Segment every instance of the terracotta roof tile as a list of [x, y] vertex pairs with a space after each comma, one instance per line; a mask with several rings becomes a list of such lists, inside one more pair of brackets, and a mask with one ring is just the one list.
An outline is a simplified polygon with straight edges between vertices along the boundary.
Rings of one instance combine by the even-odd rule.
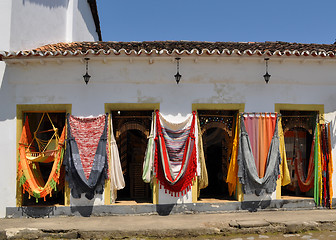
[[99, 42], [83, 42], [61, 43], [47, 45], [28, 51], [22, 51], [14, 53], [4, 53], [0, 54], [4, 57], [31, 56], [51, 56], [62, 55], [67, 56], [71, 55], [104, 54], [106, 55], [113, 54], [117, 55], [121, 53], [130, 54], [172, 54], [191, 54], [195, 53], [200, 55], [205, 54], [211, 55], [216, 54], [225, 54], [229, 55], [233, 54], [244, 55], [284, 55], [288, 56], [292, 55], [297, 56], [311, 56], [334, 57], [336, 53], [336, 44], [309, 44], [282, 42], [208, 42], [186, 41], [167, 41], [121, 42]]

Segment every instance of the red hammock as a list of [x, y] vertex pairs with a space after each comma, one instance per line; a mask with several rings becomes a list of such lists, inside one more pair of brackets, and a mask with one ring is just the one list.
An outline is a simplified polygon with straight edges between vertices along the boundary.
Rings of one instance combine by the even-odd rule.
[[310, 190], [314, 185], [314, 153], [315, 139], [315, 135], [314, 138], [312, 142], [311, 151], [309, 160], [308, 171], [306, 179], [305, 180], [303, 169], [303, 163], [302, 154], [303, 153], [299, 152], [299, 156], [295, 161], [295, 172], [298, 177], [298, 184], [301, 192], [306, 192]]
[[186, 141], [182, 159], [181, 168], [177, 175], [173, 177], [170, 167], [169, 148], [166, 143], [160, 120], [159, 112], [157, 109], [156, 114], [156, 120], [157, 134], [155, 140], [156, 143], [155, 148], [155, 153], [154, 164], [156, 177], [160, 183], [166, 190], [166, 193], [167, 189], [171, 195], [177, 197], [184, 194], [191, 189], [192, 182], [196, 175], [197, 162], [196, 153], [196, 148], [194, 132], [195, 130], [195, 112], [193, 112], [192, 121], [189, 134]]

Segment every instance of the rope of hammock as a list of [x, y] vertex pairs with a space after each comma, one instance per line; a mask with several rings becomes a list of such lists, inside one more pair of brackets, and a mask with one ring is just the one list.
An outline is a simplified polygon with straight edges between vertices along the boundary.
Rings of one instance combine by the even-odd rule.
[[[58, 130], [54, 125], [48, 113], [43, 113], [37, 128], [35, 132], [34, 131], [34, 136], [32, 140], [26, 149], [26, 158], [31, 161], [36, 162], [43, 162], [45, 163], [52, 162], [55, 156], [57, 155], [58, 151], [57, 147], [59, 140]], [[43, 131], [39, 131], [40, 126], [44, 119], [45, 115], [47, 116], [52, 126], [52, 129], [45, 130]], [[49, 132], [53, 132], [52, 131], [54, 132], [52, 136], [49, 140], [44, 140], [37, 137], [38, 134]], [[33, 146], [32, 148], [32, 144], [35, 140], [38, 146], [38, 152]], [[50, 143], [54, 142], [54, 144]], [[49, 149], [52, 148], [54, 149]]]

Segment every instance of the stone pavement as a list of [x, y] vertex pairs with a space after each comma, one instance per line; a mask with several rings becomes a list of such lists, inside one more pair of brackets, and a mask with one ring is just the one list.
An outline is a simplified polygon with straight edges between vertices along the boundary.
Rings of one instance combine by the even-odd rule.
[[244, 212], [232, 212], [217, 214], [178, 214], [165, 216], [153, 215], [136, 215], [114, 216], [90, 217], [81, 217], [73, 216], [45, 218], [26, 218], [0, 219], [0, 239], [35, 239], [39, 238], [88, 239], [136, 238], [138, 239], [171, 237], [190, 238], [202, 236], [225, 236], [239, 234], [262, 234], [275, 233], [279, 232], [288, 234], [314, 230], [336, 230], [336, 210], [318, 209], [313, 210], [281, 211], [274, 210], [272, 211]]

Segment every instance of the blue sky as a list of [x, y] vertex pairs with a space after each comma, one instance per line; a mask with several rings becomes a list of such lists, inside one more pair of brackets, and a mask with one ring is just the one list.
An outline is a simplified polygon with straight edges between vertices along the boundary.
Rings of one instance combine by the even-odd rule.
[[100, 18], [103, 41], [143, 41], [166, 40], [215, 41], [253, 42], [278, 41], [305, 43], [318, 43], [331, 44], [335, 42], [336, 36], [336, 0], [330, 0], [215, 0], [108, 0], [97, 0], [99, 14]]

